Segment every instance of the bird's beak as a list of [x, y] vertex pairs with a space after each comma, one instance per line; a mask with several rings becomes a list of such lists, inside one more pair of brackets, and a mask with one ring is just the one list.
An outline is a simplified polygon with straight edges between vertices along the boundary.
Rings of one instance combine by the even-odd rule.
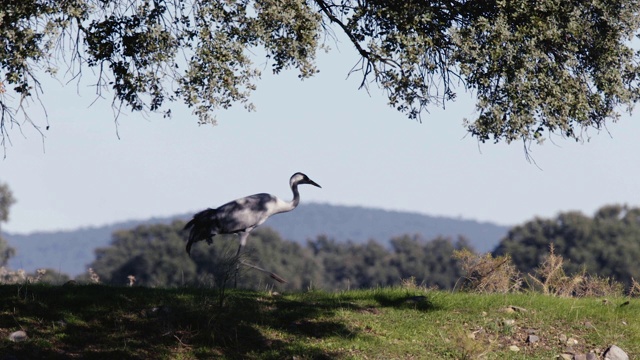
[[308, 180], [308, 184], [315, 186], [319, 188], [323, 188], [318, 184], [313, 181], [314, 180], [309, 179]]

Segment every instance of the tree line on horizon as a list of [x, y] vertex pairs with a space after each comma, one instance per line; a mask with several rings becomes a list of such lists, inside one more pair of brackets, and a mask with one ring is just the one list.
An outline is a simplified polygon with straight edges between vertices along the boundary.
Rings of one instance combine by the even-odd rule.
[[[343, 242], [321, 235], [302, 244], [284, 239], [275, 231], [267, 227], [254, 231], [249, 239], [245, 261], [261, 267], [284, 277], [290, 283], [277, 289], [303, 289], [312, 288], [330, 290], [398, 285], [408, 280], [422, 286], [452, 289], [461, 283], [465, 276], [460, 259], [453, 254], [464, 249], [474, 251], [465, 238], [438, 237], [430, 240], [415, 234], [407, 234], [391, 238], [388, 247], [373, 239], [365, 243]], [[628, 287], [640, 277], [640, 267], [636, 259], [640, 258], [640, 209], [623, 205], [610, 205], [600, 208], [591, 218], [579, 212], [566, 212], [550, 219], [536, 218], [511, 229], [490, 255], [497, 256], [509, 255], [520, 273], [531, 274], [548, 258], [552, 244], [555, 254], [565, 259], [564, 267], [568, 275], [583, 273], [611, 279]], [[146, 225], [114, 233], [111, 246], [96, 250], [96, 259], [90, 266], [106, 283], [125, 284], [129, 275], [135, 276], [136, 284], [148, 286], [179, 286], [183, 285], [216, 286], [228, 275], [230, 261], [238, 248], [236, 236], [216, 236], [212, 245], [197, 243], [190, 259], [184, 250], [183, 222], [177, 221], [168, 225]], [[264, 274], [248, 268], [242, 268], [239, 284], [242, 288], [263, 289], [275, 283]]]
[[[464, 237], [454, 241], [447, 238], [438, 238], [428, 241], [417, 235], [404, 235], [392, 239], [388, 248], [373, 240], [363, 243], [339, 242], [324, 235], [319, 236], [303, 245], [284, 239], [275, 231], [266, 226], [252, 232], [245, 251], [242, 256], [244, 261], [275, 273], [287, 280], [288, 284], [278, 285], [277, 289], [306, 289], [310, 288], [330, 290], [394, 285], [405, 279], [413, 277], [417, 283], [451, 289], [461, 274], [451, 255], [456, 249], [469, 248]], [[234, 259], [238, 244], [236, 236], [230, 235], [215, 236], [211, 245], [201, 242], [194, 245], [190, 258], [185, 251], [183, 221], [176, 221], [171, 224], [142, 225], [133, 229], [114, 232], [112, 246], [96, 249], [96, 259], [90, 266], [103, 282], [114, 284], [127, 284], [130, 276], [135, 276], [135, 284], [147, 286], [222, 286], [224, 282], [235, 269]], [[239, 288], [264, 289], [276, 283], [265, 274], [241, 265], [238, 283]]]
[[[464, 236], [457, 238], [439, 237], [428, 239], [416, 234], [406, 234], [392, 238], [386, 246], [372, 239], [364, 243], [341, 242], [324, 235], [319, 235], [303, 244], [284, 239], [276, 231], [264, 226], [251, 233], [243, 260], [282, 276], [289, 283], [276, 288], [296, 290], [312, 288], [330, 290], [398, 285], [408, 280], [422, 286], [451, 289], [464, 280], [465, 274], [460, 258], [453, 255], [459, 250], [473, 250]], [[640, 208], [623, 205], [608, 205], [601, 208], [591, 217], [575, 211], [561, 213], [552, 219], [536, 218], [512, 228], [490, 254], [494, 256], [509, 256], [519, 272], [531, 275], [550, 254], [550, 245], [554, 246], [554, 252], [565, 260], [564, 265], [567, 275], [583, 273], [609, 278], [628, 287], [640, 278]], [[215, 236], [212, 246], [200, 242], [193, 247], [191, 258], [185, 251], [184, 221], [176, 221], [170, 224], [141, 225], [131, 229], [113, 232], [111, 246], [95, 249], [96, 258], [89, 266], [94, 280], [117, 285], [134, 284], [145, 286], [221, 286], [235, 267], [234, 258], [238, 245], [236, 235]], [[241, 288], [263, 289], [275, 283], [265, 274], [242, 266], [238, 283]], [[9, 208], [15, 201], [8, 187], [0, 186], [0, 223], [8, 220]], [[31, 276], [54, 283], [69, 281], [69, 276], [49, 269], [45, 272]], [[5, 273], [7, 262], [16, 252], [0, 237], [0, 267]], [[90, 275], [80, 275], [79, 280], [88, 280]]]

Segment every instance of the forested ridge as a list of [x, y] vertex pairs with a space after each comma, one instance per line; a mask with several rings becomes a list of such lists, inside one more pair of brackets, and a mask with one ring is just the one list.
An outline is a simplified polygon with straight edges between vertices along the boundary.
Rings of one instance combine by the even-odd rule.
[[[238, 284], [244, 288], [261, 289], [275, 287], [279, 289], [320, 289], [329, 290], [398, 285], [408, 281], [428, 287], [451, 289], [469, 280], [468, 263], [492, 258], [512, 260], [520, 279], [537, 272], [549, 256], [551, 246], [555, 255], [564, 259], [562, 276], [596, 277], [631, 286], [640, 278], [640, 267], [636, 261], [640, 256], [640, 209], [621, 205], [609, 205], [601, 208], [591, 217], [578, 212], [566, 212], [549, 219], [537, 218], [512, 228], [500, 241], [492, 253], [486, 255], [476, 252], [479, 260], [458, 256], [462, 250], [476, 251], [464, 236], [438, 236], [430, 238], [417, 234], [404, 234], [392, 237], [385, 243], [372, 239], [363, 242], [339, 241], [330, 236], [321, 234], [301, 242], [287, 240], [276, 231], [267, 227], [259, 228], [251, 234], [242, 260], [273, 272], [286, 279], [288, 283], [281, 286], [264, 273], [242, 266]], [[176, 220], [170, 223], [144, 224], [113, 232], [110, 243], [96, 248], [94, 260], [89, 264], [95, 278], [104, 283], [119, 285], [134, 284], [148, 286], [198, 286], [213, 287], [224, 286], [235, 268], [236, 236], [216, 236], [211, 246], [202, 241], [194, 246], [190, 258], [184, 250], [184, 220]], [[507, 261], [485, 262], [497, 268]], [[56, 280], [56, 269], [48, 269], [50, 278]], [[467, 261], [467, 272], [460, 261]], [[60, 275], [57, 280], [65, 280], [69, 277]], [[79, 277], [87, 281], [87, 274]]]
[[[348, 240], [359, 243], [374, 239], [387, 247], [393, 237], [405, 234], [419, 234], [427, 240], [440, 236], [456, 237], [460, 235], [464, 236], [477, 251], [484, 252], [493, 250], [500, 240], [508, 231], [509, 227], [463, 219], [430, 216], [422, 214], [351, 206], [343, 206], [324, 204], [306, 203], [301, 205], [294, 211], [286, 214], [271, 217], [263, 226], [271, 227], [279, 233], [282, 238], [303, 244], [309, 239], [313, 239], [322, 234], [343, 243]], [[94, 258], [94, 248], [109, 246], [113, 232], [133, 228], [139, 225], [168, 224], [175, 220], [187, 220], [192, 214], [183, 214], [164, 218], [155, 218], [138, 221], [128, 221], [104, 226], [83, 228], [75, 230], [26, 234], [6, 234], [6, 239], [16, 252], [9, 262], [10, 267], [16, 269], [20, 268], [32, 272], [39, 268], [51, 268], [75, 276], [86, 271], [86, 267]]]
[[[468, 246], [463, 238], [453, 242], [449, 239], [439, 238], [429, 241], [418, 236], [401, 236], [391, 240], [391, 249], [371, 240], [363, 244], [348, 242], [339, 242], [321, 235], [303, 245], [282, 239], [279, 234], [269, 228], [260, 228], [252, 233], [243, 260], [273, 272], [286, 279], [288, 283], [277, 288], [294, 289], [317, 288], [330, 290], [352, 288], [365, 288], [399, 284], [401, 280], [414, 277], [416, 282], [430, 286], [450, 289], [461, 274], [452, 257], [453, 250]], [[180, 286], [184, 285], [209, 286], [220, 286], [235, 268], [234, 259], [237, 247], [236, 236], [216, 236], [213, 244], [199, 243], [193, 247], [190, 258], [184, 250], [184, 222], [178, 221], [168, 225], [139, 226], [131, 230], [115, 232], [111, 246], [96, 250], [96, 259], [90, 266], [104, 282], [114, 284], [126, 284], [130, 275], [134, 275], [137, 284], [149, 286]], [[257, 289], [276, 284], [263, 273], [242, 266], [238, 286]]]
[[[387, 247], [373, 239], [363, 243], [339, 242], [322, 234], [302, 244], [285, 240], [275, 231], [265, 228], [252, 232], [245, 260], [284, 277], [289, 283], [277, 287], [293, 289], [318, 288], [329, 290], [398, 285], [408, 280], [424, 286], [450, 289], [476, 275], [464, 273], [458, 250], [474, 250], [465, 238], [437, 237], [429, 239], [422, 236], [409, 234], [393, 237]], [[493, 252], [492, 256], [503, 257], [505, 261], [496, 261], [487, 271], [474, 264], [480, 272], [494, 272], [510, 259], [519, 273], [518, 278], [525, 279], [543, 266], [553, 246], [553, 254], [564, 259], [563, 269], [567, 276], [595, 276], [631, 286], [634, 280], [640, 279], [640, 265], [636, 262], [640, 255], [640, 209], [619, 205], [603, 206], [592, 217], [576, 212], [562, 213], [552, 219], [537, 218], [511, 229]], [[90, 266], [108, 283], [126, 283], [128, 275], [133, 275], [140, 284], [152, 286], [178, 286], [187, 284], [219, 286], [232, 269], [237, 242], [234, 236], [216, 236], [213, 244], [197, 243], [190, 259], [184, 251], [183, 221], [177, 221], [169, 225], [140, 226], [133, 229], [114, 233], [112, 245], [96, 250], [96, 259]], [[263, 273], [243, 267], [241, 282], [243, 287], [258, 289], [277, 284]], [[466, 258], [467, 271], [471, 262], [481, 262], [481, 254], [477, 260]]]

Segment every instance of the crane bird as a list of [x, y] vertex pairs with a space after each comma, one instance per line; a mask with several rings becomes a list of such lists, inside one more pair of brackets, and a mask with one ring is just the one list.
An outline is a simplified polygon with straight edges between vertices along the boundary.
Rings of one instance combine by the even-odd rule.
[[[262, 193], [249, 196], [229, 202], [215, 209], [209, 208], [195, 214], [191, 220], [185, 225], [184, 229], [189, 231], [188, 240], [186, 246], [186, 251], [190, 255], [191, 248], [194, 243], [205, 240], [211, 245], [214, 235], [221, 234], [238, 234], [240, 242], [236, 257], [238, 257], [246, 244], [247, 238], [252, 230], [263, 223], [272, 215], [293, 210], [298, 206], [300, 199], [298, 185], [307, 184], [322, 188], [303, 173], [297, 172], [290, 177], [290, 186], [293, 193], [293, 199], [288, 202], [282, 200], [271, 194]], [[242, 262], [242, 264], [270, 274], [271, 277], [280, 282], [287, 282], [277, 275], [253, 265]]]

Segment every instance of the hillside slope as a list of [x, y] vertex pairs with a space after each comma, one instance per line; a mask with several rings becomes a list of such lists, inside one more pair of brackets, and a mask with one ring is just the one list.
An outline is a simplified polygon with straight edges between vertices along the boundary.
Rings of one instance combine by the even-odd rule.
[[[491, 251], [508, 231], [508, 227], [468, 220], [429, 216], [421, 214], [348, 206], [339, 206], [313, 203], [301, 205], [293, 212], [272, 217], [263, 225], [275, 228], [285, 239], [302, 242], [323, 234], [340, 241], [364, 242], [372, 238], [384, 244], [395, 236], [406, 234], [421, 234], [426, 240], [441, 236], [456, 237], [463, 234], [477, 251], [484, 252]], [[177, 219], [186, 220], [192, 214], [183, 214], [165, 218], [154, 218], [146, 220], [123, 222], [104, 226], [54, 232], [40, 232], [29, 234], [4, 234], [5, 238], [17, 251], [16, 256], [10, 260], [9, 267], [13, 269], [24, 269], [30, 273], [39, 268], [50, 268], [74, 276], [86, 271], [86, 265], [94, 259], [94, 250], [99, 247], [104, 247], [110, 244], [112, 233], [117, 230], [131, 228], [141, 224], [168, 223]]]

